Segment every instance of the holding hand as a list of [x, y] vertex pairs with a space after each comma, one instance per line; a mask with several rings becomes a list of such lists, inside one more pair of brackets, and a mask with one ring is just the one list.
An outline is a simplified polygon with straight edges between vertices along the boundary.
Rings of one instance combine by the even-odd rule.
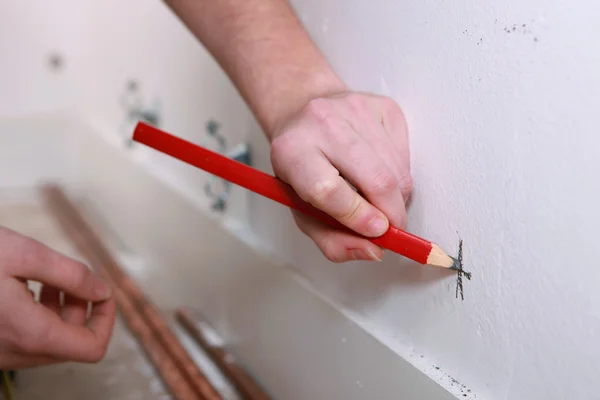
[[[96, 276], [84, 265], [54, 251], [42, 244], [8, 229], [0, 227], [0, 369], [15, 369], [67, 361], [96, 362], [103, 358], [112, 332], [117, 304], [110, 298], [110, 287]], [[26, 284], [27, 279], [38, 281], [43, 284], [39, 303], [35, 301]], [[65, 292], [64, 305], [60, 305], [60, 291]], [[91, 314], [87, 316], [88, 302], [92, 302]]]
[[[251, 110], [272, 144], [271, 158], [276, 175], [291, 185], [304, 200], [335, 218], [341, 223], [364, 236], [377, 237], [386, 232], [390, 223], [399, 228], [406, 226], [405, 202], [412, 188], [406, 124], [402, 113], [394, 101], [386, 97], [350, 92], [317, 47], [288, 2], [281, 0], [210, 1], [191, 2], [167, 0], [167, 4], [216, 59], [231, 79]], [[308, 217], [295, 214], [295, 219], [300, 229], [311, 238], [330, 261], [341, 262], [358, 259], [379, 260], [383, 257], [383, 250], [368, 240], [329, 227]], [[346, 181], [358, 189], [358, 194]]]
[[[312, 100], [278, 132], [272, 142], [271, 155], [274, 171], [278, 177], [292, 186], [302, 199], [330, 215], [349, 228], [367, 237], [377, 237], [386, 232], [390, 223], [402, 230], [406, 225], [405, 203], [413, 186], [410, 172], [407, 130], [403, 114], [394, 101], [389, 98], [366, 94], [344, 93]], [[368, 240], [340, 231], [304, 215], [294, 212], [294, 218], [299, 228], [313, 240], [328, 259], [335, 262], [354, 260], [382, 260], [383, 250]]]

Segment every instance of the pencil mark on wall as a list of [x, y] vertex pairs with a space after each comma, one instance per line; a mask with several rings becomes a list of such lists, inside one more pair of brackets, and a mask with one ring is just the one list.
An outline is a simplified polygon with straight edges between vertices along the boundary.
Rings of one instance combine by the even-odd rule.
[[463, 241], [461, 238], [459, 241], [459, 247], [457, 259], [458, 260], [459, 268], [457, 272], [456, 291], [456, 298], [461, 297], [461, 300], [465, 300], [464, 299], [463, 276], [469, 280], [471, 280], [472, 275], [470, 272], [464, 271], [463, 266]]
[[533, 35], [533, 39], [534, 43], [539, 41], [538, 37], [534, 35], [534, 33], [531, 28], [531, 23], [535, 22], [533, 20], [529, 25], [525, 23], [519, 24], [515, 24], [509, 25], [504, 27], [504, 32], [508, 34], [515, 33], [513, 34]]

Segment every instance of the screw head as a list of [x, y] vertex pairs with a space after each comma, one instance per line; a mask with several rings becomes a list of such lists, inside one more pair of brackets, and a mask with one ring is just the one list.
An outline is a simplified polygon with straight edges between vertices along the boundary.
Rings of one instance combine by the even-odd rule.
[[207, 130], [209, 134], [214, 135], [216, 134], [219, 127], [219, 125], [216, 121], [212, 120], [211, 120], [207, 122], [206, 127]]

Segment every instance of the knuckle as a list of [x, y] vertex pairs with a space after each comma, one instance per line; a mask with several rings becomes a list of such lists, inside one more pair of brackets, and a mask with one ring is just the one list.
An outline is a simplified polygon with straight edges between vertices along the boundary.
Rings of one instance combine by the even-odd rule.
[[333, 115], [333, 108], [330, 100], [323, 98], [316, 98], [309, 101], [305, 108], [304, 113], [313, 120], [318, 122], [322, 124], [328, 124], [331, 119]]
[[362, 121], [370, 118], [371, 114], [370, 108], [373, 108], [369, 105], [370, 97], [365, 95], [361, 93], [350, 93], [344, 98], [344, 103], [350, 113], [353, 120]]
[[[313, 139], [317, 138], [325, 144], [336, 146], [347, 146], [356, 135], [351, 135], [352, 129], [348, 128], [347, 119], [340, 110], [335, 107], [335, 100], [323, 98], [317, 98], [310, 101], [306, 107], [304, 117], [310, 122], [311, 128], [307, 130], [306, 134], [301, 135], [305, 138], [309, 135], [314, 135]], [[354, 111], [350, 108], [354, 114], [363, 114], [362, 110], [358, 108]]]
[[363, 94], [357, 93], [349, 93], [346, 97], [346, 101], [348, 105], [352, 110], [356, 111], [364, 109], [366, 105], [367, 98]]
[[270, 155], [272, 165], [276, 173], [285, 166], [290, 164], [290, 161], [294, 160], [300, 152], [298, 140], [293, 136], [299, 136], [293, 134], [291, 130], [280, 135], [273, 140], [271, 144]]
[[292, 147], [290, 141], [291, 143], [290, 134], [282, 133], [273, 140], [271, 144], [271, 154], [276, 156], [282, 153], [285, 153], [288, 149]]
[[302, 171], [302, 165], [306, 163], [307, 156], [306, 151], [295, 145], [292, 140], [282, 137], [282, 138], [272, 145], [270, 157], [273, 170], [276, 176], [286, 182], [291, 183], [298, 178], [298, 174]]
[[385, 195], [399, 188], [399, 181], [393, 173], [387, 171], [376, 174], [371, 181], [368, 190], [369, 193], [373, 195]]
[[271, 144], [270, 155], [271, 161], [274, 168], [278, 165], [287, 152], [289, 147], [289, 140], [285, 134], [282, 134], [274, 139]]
[[409, 196], [410, 195], [412, 191], [414, 186], [414, 182], [412, 176], [409, 174], [404, 174], [399, 180], [399, 186], [402, 193], [405, 198]]
[[98, 345], [94, 347], [89, 351], [85, 353], [85, 361], [89, 363], [97, 363], [103, 360], [106, 354], [107, 350], [107, 346], [102, 345]]
[[314, 205], [323, 205], [331, 202], [332, 198], [339, 192], [341, 183], [340, 179], [316, 179], [307, 189], [305, 195], [305, 200]]
[[382, 97], [381, 100], [382, 107], [390, 113], [390, 115], [402, 115], [402, 112], [399, 106], [396, 102], [396, 101], [389, 97]]
[[383, 97], [380, 102], [381, 111], [383, 115], [383, 118], [388, 126], [393, 130], [398, 130], [401, 132], [407, 132], [407, 125], [405, 116], [402, 110], [396, 101], [391, 98], [387, 97]]
[[340, 257], [337, 249], [337, 245], [331, 240], [322, 240], [320, 247], [322, 254], [330, 261], [335, 263], [339, 263], [343, 261]]

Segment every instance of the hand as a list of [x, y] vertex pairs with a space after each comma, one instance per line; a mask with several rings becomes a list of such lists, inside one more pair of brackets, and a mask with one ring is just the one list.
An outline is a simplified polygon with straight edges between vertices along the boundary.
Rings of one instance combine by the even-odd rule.
[[[98, 362], [104, 357], [115, 319], [116, 303], [110, 298], [110, 287], [81, 263], [55, 252], [42, 244], [8, 229], [0, 227], [0, 369], [15, 369], [67, 361], [86, 362]], [[39, 303], [35, 301], [26, 284], [28, 279], [37, 281], [43, 284]], [[91, 317], [87, 318], [88, 301], [92, 303]], [[64, 306], [60, 304], [59, 292], [64, 291]]]
[[[335, 218], [345, 226], [366, 237], [377, 237], [386, 232], [390, 222], [402, 230], [406, 225], [406, 214], [405, 203], [412, 189], [407, 132], [404, 116], [395, 102], [388, 98], [368, 94], [345, 93], [312, 100], [276, 134], [271, 146], [271, 159], [276, 176], [291, 185], [301, 198]], [[314, 219], [294, 212], [294, 218], [299, 228], [313, 240], [327, 258], [334, 262], [343, 262], [351, 260], [382, 260], [383, 250], [368, 240], [330, 227]], [[359, 191], [353, 190], [348, 181]]]

